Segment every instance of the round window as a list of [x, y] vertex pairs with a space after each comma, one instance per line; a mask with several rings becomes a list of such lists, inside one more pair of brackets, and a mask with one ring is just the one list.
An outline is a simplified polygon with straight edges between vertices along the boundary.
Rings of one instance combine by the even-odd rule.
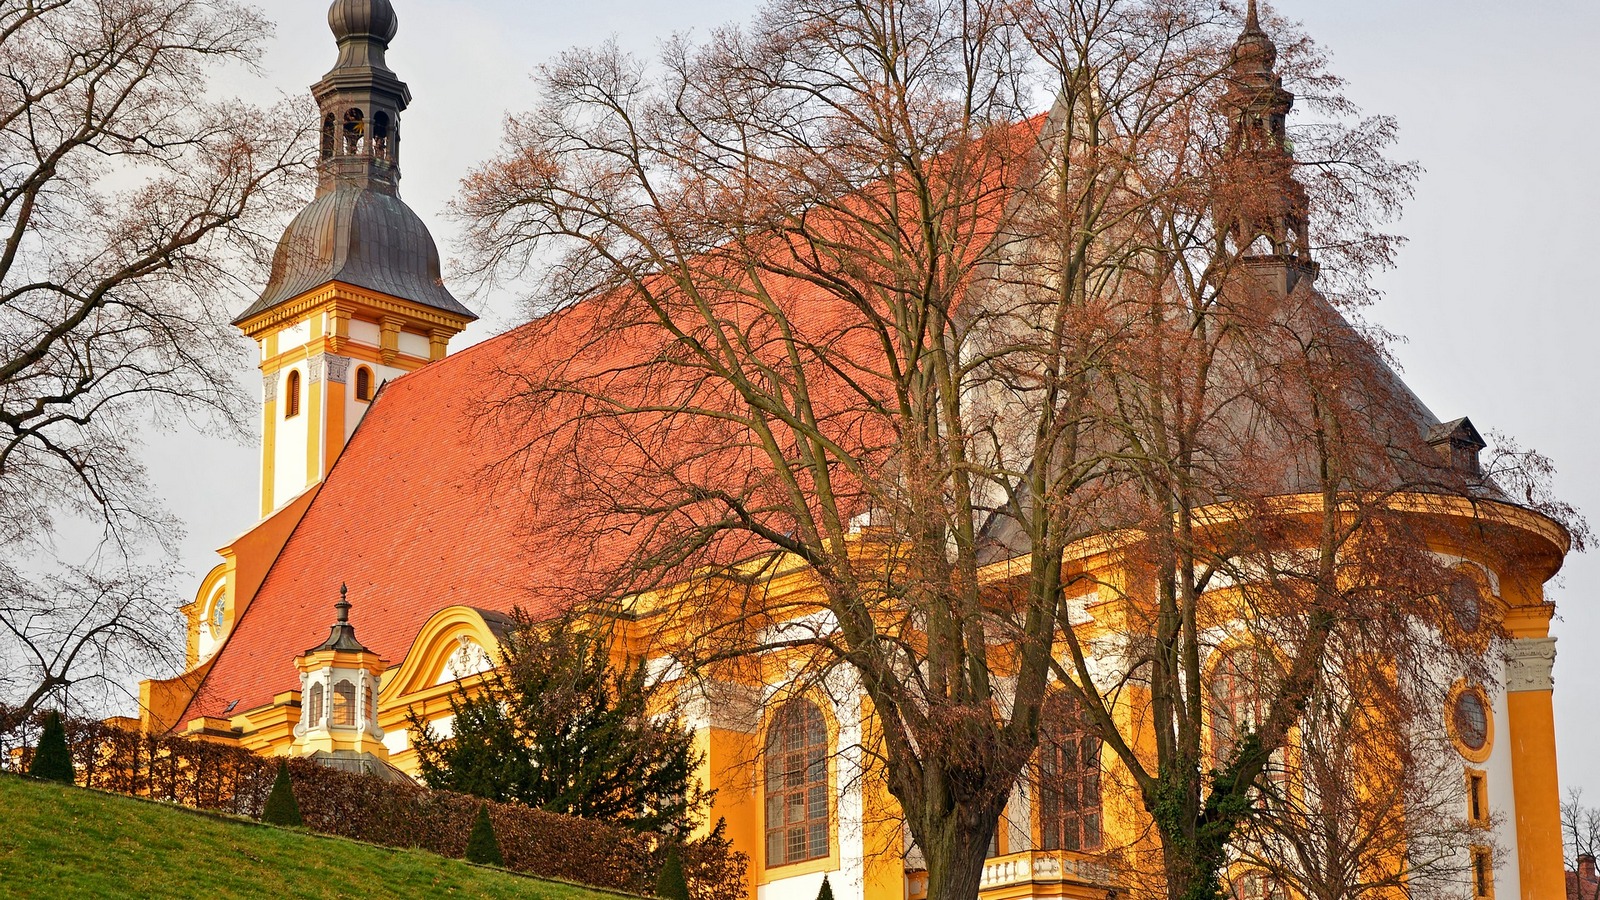
[[1460, 692], [1456, 697], [1452, 711], [1453, 723], [1456, 737], [1465, 748], [1474, 752], [1482, 751], [1487, 744], [1489, 727], [1487, 710], [1482, 695], [1478, 690], [1469, 688]]
[[1482, 607], [1482, 590], [1476, 578], [1465, 572], [1460, 572], [1451, 586], [1449, 598], [1452, 613], [1456, 623], [1462, 632], [1469, 634], [1475, 633], [1481, 625]]

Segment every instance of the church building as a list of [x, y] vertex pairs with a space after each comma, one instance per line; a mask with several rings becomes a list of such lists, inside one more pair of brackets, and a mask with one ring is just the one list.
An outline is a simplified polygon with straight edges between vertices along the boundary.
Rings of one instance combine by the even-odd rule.
[[[399, 27], [390, 0], [334, 0], [328, 17], [338, 48], [334, 67], [312, 87], [322, 124], [316, 197], [287, 225], [265, 288], [234, 324], [260, 348], [262, 441], [259, 522], [227, 544], [187, 607], [189, 670], [179, 678], [142, 685], [144, 727], [225, 742], [270, 755], [320, 756], [326, 763], [399, 777], [419, 772], [407, 714], [416, 709], [447, 733], [450, 695], [491, 667], [515, 609], [531, 610], [525, 585], [559, 581], [586, 551], [528, 521], [524, 502], [483, 475], [485, 462], [504, 455], [506, 436], [481, 426], [480, 409], [510, 388], [505, 372], [558, 360], [569, 342], [558, 323], [531, 340], [519, 329], [451, 354], [449, 343], [477, 318], [442, 281], [440, 254], [425, 225], [400, 197], [402, 118], [413, 98], [384, 56]], [[685, 710], [703, 755], [702, 776], [717, 791], [710, 817], [725, 819], [735, 847], [749, 856], [751, 900], [812, 900], [825, 874], [840, 900], [916, 900], [927, 883], [899, 828], [871, 814], [894, 801], [867, 780], [845, 775], [863, 762], [864, 704], [847, 690], [815, 702], [764, 703], [771, 686], [742, 685], [686, 697]], [[1497, 683], [1461, 685], [1439, 715], [1461, 757], [1463, 813], [1491, 824], [1495, 848], [1465, 848], [1477, 897], [1549, 899], [1565, 892], [1552, 708], [1553, 606], [1541, 592], [1568, 549], [1561, 527], [1531, 512], [1516, 521], [1543, 553], [1540, 572], [1502, 572], [1466, 553], [1460, 560], [1513, 637]], [[983, 875], [983, 899], [1117, 897], [1092, 851], [1136, 829], [1100, 778], [1100, 759], [1086, 751], [1071, 800], [1017, 796]], [[1289, 197], [1265, 274], [1286, 294], [1314, 275], [1298, 203]], [[1440, 451], [1472, 466], [1484, 442], [1469, 421], [1440, 422], [1430, 416], [1420, 426]], [[779, 750], [831, 761], [803, 767], [802, 783], [762, 776], [763, 759]], [[1252, 6], [1252, 19], [1241, 41], [1270, 48]], [[1269, 99], [1279, 120], [1293, 101], [1278, 88]]]

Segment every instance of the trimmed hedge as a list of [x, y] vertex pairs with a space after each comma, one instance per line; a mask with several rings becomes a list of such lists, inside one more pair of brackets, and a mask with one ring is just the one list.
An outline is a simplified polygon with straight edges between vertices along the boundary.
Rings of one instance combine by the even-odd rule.
[[[651, 896], [670, 847], [662, 839], [603, 824], [520, 806], [327, 768], [302, 758], [286, 761], [294, 796], [307, 829], [388, 846], [422, 849], [453, 858], [462, 858], [479, 808], [487, 808], [508, 870]], [[279, 760], [215, 741], [148, 734], [93, 720], [63, 719], [80, 785], [255, 818], [261, 817], [279, 768]], [[693, 900], [744, 900], [747, 858], [733, 850], [719, 825], [710, 835], [679, 847]], [[0, 747], [24, 745], [22, 736], [0, 734]]]

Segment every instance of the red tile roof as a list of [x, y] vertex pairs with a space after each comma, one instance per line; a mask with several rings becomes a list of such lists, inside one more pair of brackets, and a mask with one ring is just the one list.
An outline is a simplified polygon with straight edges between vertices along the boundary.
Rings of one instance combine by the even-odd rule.
[[[508, 613], [519, 606], [535, 616], [613, 579], [637, 548], [663, 546], [697, 521], [694, 509], [678, 509], [667, 529], [639, 527], [654, 515], [615, 516], [617, 506], [630, 500], [681, 495], [682, 483], [672, 479], [685, 466], [714, 473], [741, 495], [780, 511], [785, 505], [763, 456], [740, 427], [700, 417], [619, 422], [589, 418], [581, 431], [573, 425], [577, 400], [518, 397], [545, 378], [602, 379], [608, 394], [644, 398], [667, 409], [690, 402], [736, 404], [717, 379], [696, 379], [684, 367], [655, 364], [671, 344], [658, 326], [616, 324], [653, 320], [647, 310], [626, 308], [630, 295], [618, 293], [535, 321], [390, 382], [371, 407], [222, 649], [180, 721], [268, 704], [275, 694], [299, 686], [292, 658], [326, 635], [341, 584], [348, 584], [356, 633], [364, 644], [397, 666], [427, 618], [453, 604]], [[883, 348], [866, 315], [815, 282], [769, 275], [763, 285], [784, 309], [791, 325], [840, 368], [817, 365], [810, 391], [831, 435], [877, 436], [884, 453], [893, 438], [869, 409], [880, 397]], [[982, 211], [964, 254], [984, 253], [1018, 173], [1003, 166], [974, 199]], [[736, 296], [726, 300], [727, 315], [739, 319], [762, 353], [781, 353], [785, 347], [756, 301]], [[1031, 148], [1045, 119], [1039, 116], [1010, 133]], [[750, 552], [750, 544], [735, 533], [718, 548], [723, 557]], [[842, 472], [837, 474], [842, 507], [860, 506]]]
[[[611, 389], [630, 396], [685, 399], [678, 386], [664, 382], [649, 363], [663, 351], [662, 331], [650, 325], [611, 330], [589, 303], [496, 337], [390, 382], [373, 403], [217, 658], [180, 722], [221, 712], [236, 700], [236, 711], [250, 710], [299, 685], [292, 659], [326, 635], [342, 583], [349, 586], [351, 618], [361, 642], [397, 666], [425, 621], [442, 608], [458, 604], [507, 613], [518, 607], [536, 615], [611, 578], [643, 540], [667, 541], [670, 535], [633, 527], [638, 517], [599, 522], [619, 501], [598, 487], [603, 480], [641, 493], [673, 494], [666, 474], [680, 464], [714, 468], [740, 489], [758, 495], [761, 465], [741, 464], [723, 426], [688, 421], [652, 430], [647, 422], [593, 422], [579, 435], [559, 402], [529, 404], [517, 394], [559, 371], [562, 379], [605, 377]], [[824, 342], [864, 340], [867, 334], [847, 326], [839, 303], [818, 287], [788, 281], [797, 326]], [[623, 471], [616, 479], [594, 478], [597, 496], [584, 497], [585, 465]]]

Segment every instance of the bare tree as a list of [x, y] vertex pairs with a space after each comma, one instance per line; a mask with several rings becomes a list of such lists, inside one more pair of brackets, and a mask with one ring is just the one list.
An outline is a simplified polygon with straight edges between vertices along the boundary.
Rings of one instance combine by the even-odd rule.
[[[1351, 326], [1335, 304], [1362, 298], [1369, 271], [1388, 262], [1397, 240], [1374, 229], [1406, 197], [1415, 168], [1386, 159], [1393, 123], [1356, 118], [1312, 43], [1291, 33], [1281, 76], [1311, 89], [1319, 116], [1290, 135], [1276, 51], [1251, 15], [1186, 0], [846, 3], [780, 0], [700, 46], [672, 43], [655, 69], [610, 47], [570, 53], [544, 71], [545, 105], [508, 125], [504, 152], [469, 179], [460, 208], [480, 270], [499, 276], [552, 260], [529, 326], [529, 365], [505, 373], [521, 390], [489, 413], [516, 445], [504, 462], [549, 528], [590, 538], [569, 566], [578, 598], [610, 602], [667, 587], [659, 645], [702, 677], [737, 679], [740, 666], [782, 665], [792, 691], [843, 678], [866, 697], [884, 775], [929, 870], [929, 898], [974, 897], [997, 820], [1035, 749], [1050, 683], [1058, 683], [1128, 777], [1155, 826], [1163, 869], [1140, 878], [1172, 898], [1214, 897], [1231, 848], [1327, 664], [1368, 657], [1409, 661], [1404, 677], [1481, 667], [1481, 649], [1439, 638], [1401, 645], [1414, 622], [1446, 615], [1445, 572], [1428, 543], [1451, 524], [1416, 515], [1410, 495], [1475, 496], [1474, 475], [1449, 469], [1423, 440], [1420, 408], [1383, 363], [1378, 336]], [[1218, 651], [1241, 638], [1264, 660], [1257, 713], [1217, 741], [1204, 694]], [[1311, 290], [1317, 249], [1334, 296]], [[1481, 523], [1460, 521], [1460, 541], [1483, 540]]]
[[1493, 825], [1482, 782], [1465, 779], [1458, 754], [1429, 715], [1439, 705], [1430, 685], [1422, 693], [1395, 682], [1387, 672], [1366, 671], [1352, 682], [1349, 667], [1319, 683], [1296, 730], [1291, 749], [1272, 765], [1253, 816], [1242, 825], [1237, 857], [1246, 871], [1258, 873], [1289, 895], [1324, 900], [1352, 900], [1401, 890], [1414, 899], [1472, 897], [1469, 847], [1494, 852]]
[[[7, 699], [21, 699], [18, 714], [87, 675], [124, 645], [145, 653], [164, 643], [152, 632], [168, 626], [168, 616], [129, 615], [129, 603], [94, 603], [108, 591], [147, 611], [153, 584], [139, 558], [153, 542], [170, 544], [177, 527], [148, 494], [136, 436], [147, 423], [182, 420], [237, 433], [243, 404], [233, 377], [242, 356], [228, 324], [228, 309], [261, 270], [272, 224], [298, 199], [304, 143], [291, 124], [309, 119], [210, 96], [210, 79], [223, 65], [251, 65], [270, 27], [256, 11], [225, 0], [31, 0], [0, 5], [0, 547], [12, 593], [1, 607]], [[89, 572], [68, 566], [50, 575], [51, 534], [62, 515], [98, 526], [103, 536]]]
[[1600, 808], [1586, 806], [1582, 801], [1582, 790], [1576, 788], [1569, 791], [1567, 799], [1562, 805], [1562, 825], [1566, 855], [1565, 864], [1568, 871], [1568, 900], [1600, 900], [1600, 875], [1596, 871], [1596, 859], [1600, 857]]

